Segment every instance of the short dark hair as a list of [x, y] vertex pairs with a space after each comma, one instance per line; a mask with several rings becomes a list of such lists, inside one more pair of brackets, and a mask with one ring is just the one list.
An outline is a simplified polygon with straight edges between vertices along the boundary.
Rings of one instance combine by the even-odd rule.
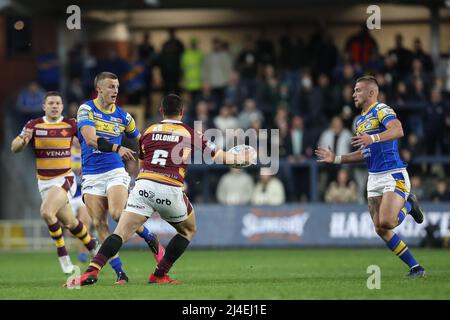
[[164, 97], [163, 98], [161, 102], [161, 106], [163, 110], [165, 116], [174, 116], [180, 114], [181, 111], [183, 106], [182, 103], [180, 96], [176, 94], [169, 94]]
[[98, 74], [97, 74], [94, 81], [94, 87], [97, 87], [98, 83], [103, 80], [106, 79], [111, 79], [115, 80], [118, 79], [117, 75], [113, 73], [109, 72], [102, 72]]
[[377, 81], [375, 77], [371, 75], [364, 75], [366, 76], [359, 77], [356, 81], [356, 83], [361, 82], [368, 82], [374, 84], [379, 88], [378, 82]]
[[51, 96], [58, 96], [62, 98], [60, 99], [63, 99], [61, 94], [57, 91], [48, 91], [44, 96], [43, 103], [45, 104], [47, 98]]

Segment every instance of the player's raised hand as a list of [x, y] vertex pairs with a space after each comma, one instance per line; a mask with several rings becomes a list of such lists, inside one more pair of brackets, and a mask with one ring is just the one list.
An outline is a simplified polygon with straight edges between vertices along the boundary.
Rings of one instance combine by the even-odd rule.
[[335, 154], [329, 146], [328, 149], [327, 149], [320, 147], [318, 147], [315, 151], [315, 155], [320, 159], [316, 160], [319, 162], [328, 163], [334, 163], [335, 157], [336, 156]]
[[366, 133], [365, 133], [358, 135], [351, 138], [351, 143], [353, 147], [355, 147], [360, 148], [360, 147], [364, 148], [373, 143], [371, 136]]
[[28, 128], [24, 130], [26, 131], [21, 135], [23, 141], [23, 145], [24, 145], [28, 144], [31, 139], [33, 135], [33, 129], [31, 129]]
[[121, 146], [118, 151], [118, 153], [121, 157], [122, 159], [127, 160], [136, 160], [133, 155], [133, 154], [137, 153], [136, 152], [130, 149], [123, 146]]

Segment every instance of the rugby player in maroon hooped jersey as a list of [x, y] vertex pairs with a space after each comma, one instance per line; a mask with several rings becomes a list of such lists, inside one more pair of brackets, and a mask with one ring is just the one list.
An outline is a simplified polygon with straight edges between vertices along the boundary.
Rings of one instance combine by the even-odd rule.
[[[254, 164], [255, 160], [248, 150], [243, 149], [241, 153], [232, 153], [217, 149], [213, 143], [204, 139], [190, 127], [181, 122], [183, 115], [183, 105], [179, 96], [171, 93], [162, 99], [160, 110], [163, 120], [147, 128], [139, 140], [141, 168], [136, 184], [129, 197], [126, 208], [122, 215], [114, 232], [103, 243], [97, 254], [92, 260], [86, 272], [78, 278], [73, 278], [65, 284], [69, 287], [80, 285], [89, 285], [97, 282], [99, 272], [111, 257], [115, 256], [123, 245], [135, 232], [155, 211], [176, 229], [177, 233], [168, 243], [164, 256], [157, 266], [154, 272], [150, 274], [149, 283], [179, 283], [169, 277], [168, 273], [175, 261], [183, 254], [196, 232], [196, 226], [194, 209], [182, 189], [187, 165], [185, 161], [179, 161], [180, 156], [186, 161], [193, 148], [201, 149], [204, 154], [210, 154], [215, 163], [230, 165], [241, 165]], [[183, 153], [171, 152], [176, 148]]]
[[83, 223], [74, 216], [69, 203], [76, 191], [75, 177], [71, 167], [71, 147], [73, 138], [76, 138], [77, 128], [75, 119], [69, 119], [62, 116], [63, 106], [62, 96], [57, 92], [51, 91], [45, 95], [43, 103], [44, 116], [29, 121], [18, 136], [12, 141], [11, 150], [14, 154], [20, 152], [31, 142], [35, 151], [37, 172], [38, 186], [42, 199], [40, 214], [48, 226], [49, 232], [55, 243], [59, 262], [64, 273], [69, 274], [73, 272], [73, 266], [66, 249], [62, 227], [68, 228], [72, 234], [82, 241], [86, 248], [94, 255], [96, 241], [92, 239]]

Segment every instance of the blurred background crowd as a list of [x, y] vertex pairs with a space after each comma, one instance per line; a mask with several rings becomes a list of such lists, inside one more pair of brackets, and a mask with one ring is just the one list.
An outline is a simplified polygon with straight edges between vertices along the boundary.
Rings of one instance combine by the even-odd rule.
[[[109, 71], [118, 75], [120, 80], [119, 106], [132, 107], [140, 130], [159, 119], [158, 104], [162, 94], [173, 92], [180, 94], [185, 102], [185, 122], [193, 127], [194, 121], [201, 121], [203, 130], [216, 128], [224, 132], [228, 129], [279, 129], [280, 141], [258, 141], [279, 149], [280, 169], [276, 175], [265, 177], [258, 166], [238, 171], [216, 166], [191, 166], [185, 188], [194, 202], [218, 202], [226, 204], [277, 204], [287, 202], [323, 201], [333, 203], [364, 203], [367, 174], [366, 165], [346, 167], [317, 165], [313, 152], [317, 146], [330, 147], [339, 154], [353, 151], [349, 141], [354, 133], [353, 123], [359, 112], [354, 105], [352, 96], [355, 79], [365, 74], [374, 74], [380, 86], [379, 100], [391, 106], [402, 123], [405, 135], [399, 142], [401, 156], [408, 165], [413, 190], [422, 200], [449, 201], [448, 180], [450, 168], [450, 52], [440, 48], [437, 55], [431, 56], [432, 46], [427, 33], [419, 32], [413, 37], [402, 32], [383, 31], [383, 38], [378, 37], [364, 24], [344, 24], [347, 31], [344, 38], [323, 21], [305, 31], [299, 32], [300, 27], [294, 23], [278, 24], [276, 33], [269, 25], [253, 25], [251, 33], [242, 27], [236, 37], [225, 36], [224, 31], [205, 38], [176, 27], [154, 30], [142, 28], [129, 39], [125, 51], [122, 47], [97, 49], [101, 45], [86, 41], [73, 41], [36, 51], [34, 58], [35, 78], [20, 90], [15, 98], [16, 121], [14, 125], [16, 134], [27, 120], [42, 115], [42, 99], [47, 90], [60, 90], [64, 97], [66, 116], [74, 117], [80, 104], [95, 97], [93, 79], [98, 72]], [[129, 163], [126, 168], [136, 177], [137, 163]], [[219, 138], [215, 143], [224, 148], [230, 142]], [[212, 11], [203, 16], [207, 25], [214, 16]], [[406, 29], [414, 22], [400, 22]]]
[[[316, 146], [330, 147], [339, 154], [351, 152], [350, 140], [353, 134], [353, 121], [360, 111], [355, 109], [352, 96], [355, 78], [367, 74], [374, 74], [380, 86], [379, 100], [393, 107], [404, 127], [405, 137], [400, 141], [401, 157], [410, 163], [419, 155], [450, 155], [450, 57], [444, 54], [435, 64], [418, 37], [411, 43], [404, 43], [401, 33], [395, 35], [395, 45], [386, 52], [380, 52], [377, 42], [364, 25], [346, 40], [345, 50], [338, 50], [333, 39], [324, 26], [319, 26], [306, 40], [288, 32], [275, 41], [268, 38], [265, 29], [261, 29], [258, 37], [247, 35], [244, 43], [230, 43], [215, 36], [208, 52], [200, 51], [196, 37], [185, 44], [177, 38], [176, 29], [170, 29], [160, 52], [155, 50], [150, 33], [144, 33], [142, 41], [132, 46], [127, 59], [121, 59], [113, 49], [106, 59], [100, 59], [91, 53], [87, 44], [79, 44], [69, 50], [69, 84], [64, 92], [67, 116], [74, 117], [80, 104], [96, 95], [92, 80], [98, 72], [109, 71], [118, 75], [121, 83], [118, 105], [142, 105], [145, 109], [145, 126], [158, 120], [157, 107], [151, 98], [154, 92], [176, 92], [184, 97], [186, 108], [184, 121], [193, 126], [194, 121], [201, 121], [204, 130], [209, 128], [228, 129], [280, 129], [279, 148], [283, 166], [278, 177], [261, 178], [256, 170], [225, 173], [220, 169], [215, 178], [211, 177], [211, 189], [216, 190], [215, 201], [240, 204], [264, 202], [309, 201], [309, 167], [294, 165], [314, 159], [313, 151]], [[60, 90], [60, 64], [56, 53], [47, 53], [37, 58], [38, 78], [21, 91], [17, 98], [16, 108], [20, 113], [22, 122], [41, 115], [42, 98], [47, 90]], [[350, 168], [337, 169], [323, 168], [319, 182], [321, 200], [328, 202], [355, 202], [364, 200], [365, 172]], [[449, 201], [450, 197], [445, 176], [449, 174], [449, 165], [410, 164], [409, 171], [415, 192], [424, 200]], [[201, 191], [193, 183], [191, 196], [202, 202]], [[242, 190], [254, 190], [254, 194], [235, 189], [236, 179], [243, 179]], [[216, 141], [220, 147], [225, 147], [225, 141]], [[199, 181], [195, 177], [188, 182]], [[241, 49], [232, 51], [230, 47]]]

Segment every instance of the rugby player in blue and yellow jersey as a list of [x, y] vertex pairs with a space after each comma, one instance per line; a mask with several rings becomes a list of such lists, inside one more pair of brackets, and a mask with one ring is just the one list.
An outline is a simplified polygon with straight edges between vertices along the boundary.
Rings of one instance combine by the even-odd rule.
[[152, 125], [145, 130], [139, 142], [139, 155], [141, 170], [133, 189], [128, 200], [127, 206], [114, 232], [104, 242], [84, 273], [79, 277], [70, 278], [65, 285], [70, 288], [79, 285], [83, 286], [95, 284], [103, 267], [111, 257], [116, 255], [125, 242], [149, 219], [154, 212], [158, 212], [161, 218], [168, 222], [177, 230], [177, 234], [169, 241], [164, 257], [158, 264], [154, 272], [150, 274], [148, 283], [171, 284], [176, 284], [180, 282], [170, 278], [168, 274], [174, 264], [186, 250], [195, 235], [197, 227], [194, 208], [183, 191], [183, 185], [191, 153], [196, 149], [202, 151], [203, 155], [218, 163], [230, 166], [256, 164], [256, 152], [243, 148], [237, 153], [222, 150], [200, 132], [186, 125], [181, 121], [184, 114], [184, 106], [180, 97], [175, 94], [169, 94], [162, 99], [160, 110], [163, 120], [158, 123]]
[[320, 162], [337, 164], [344, 163], [356, 163], [365, 160], [367, 164], [369, 173], [367, 188], [369, 209], [377, 234], [385, 241], [387, 246], [410, 268], [409, 277], [422, 277], [426, 275], [423, 267], [416, 261], [405, 242], [392, 230], [401, 223], [409, 212], [417, 223], [423, 223], [423, 213], [415, 196], [410, 193], [410, 184], [405, 162], [400, 159], [397, 143], [397, 139], [403, 137], [402, 124], [397, 118], [393, 109], [385, 104], [377, 101], [379, 91], [378, 84], [375, 78], [371, 76], [364, 76], [356, 80], [353, 97], [356, 107], [362, 109], [361, 115], [356, 119], [355, 126], [356, 136], [352, 138], [352, 145], [359, 150], [343, 155], [337, 155], [330, 149], [318, 148], [315, 152]]
[[[82, 193], [85, 204], [96, 228], [101, 241], [108, 237], [109, 233], [107, 218], [108, 211], [117, 222], [127, 202], [130, 177], [124, 168], [123, 160], [134, 160], [134, 151], [121, 145], [123, 133], [138, 141], [141, 136], [131, 115], [115, 104], [119, 87], [119, 81], [115, 73], [103, 72], [96, 76], [94, 84], [98, 94], [96, 99], [88, 101], [80, 106], [77, 114], [78, 132], [82, 153], [82, 170], [83, 174], [82, 187]], [[156, 236], [143, 226], [137, 232], [146, 242], [150, 247], [157, 262], [164, 256], [164, 250]], [[123, 270], [121, 259], [117, 256], [109, 261], [119, 277], [115, 283], [122, 284], [128, 282], [128, 278]]]

